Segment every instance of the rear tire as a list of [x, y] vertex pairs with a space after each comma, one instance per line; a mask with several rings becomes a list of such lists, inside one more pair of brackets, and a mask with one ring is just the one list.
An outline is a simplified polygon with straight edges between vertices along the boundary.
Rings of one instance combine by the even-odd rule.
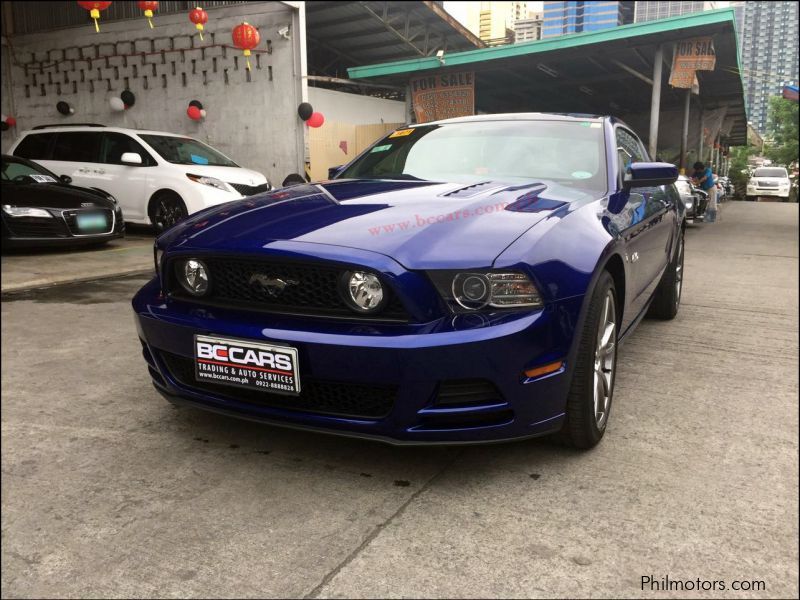
[[617, 296], [613, 279], [609, 273], [604, 271], [593, 291], [579, 343], [571, 385], [567, 399], [564, 423], [561, 430], [556, 436], [557, 440], [566, 445], [587, 450], [595, 445], [603, 438], [609, 418], [615, 380], [619, 315], [617, 308]]
[[684, 232], [682, 227], [679, 235], [677, 248], [674, 256], [663, 275], [654, 295], [648, 315], [659, 319], [672, 320], [677, 314], [680, 303], [684, 270]]
[[181, 197], [176, 194], [169, 192], [162, 192], [151, 200], [150, 215], [151, 221], [159, 234], [172, 227], [188, 216], [188, 212], [185, 204]]

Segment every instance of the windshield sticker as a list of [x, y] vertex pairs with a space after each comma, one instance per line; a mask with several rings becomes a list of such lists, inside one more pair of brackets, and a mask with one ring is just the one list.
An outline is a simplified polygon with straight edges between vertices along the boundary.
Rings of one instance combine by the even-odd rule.
[[54, 183], [58, 181], [49, 175], [35, 174], [30, 174], [30, 178], [37, 182], [42, 183]]
[[589, 172], [583, 171], [576, 171], [571, 173], [571, 176], [576, 179], [585, 179], [593, 177], [591, 176], [593, 175]]
[[193, 163], [200, 165], [208, 165], [209, 161], [207, 158], [198, 155], [192, 154], [191, 153], [190, 157]]
[[413, 128], [410, 129], [398, 130], [389, 135], [389, 138], [393, 138], [406, 136], [409, 135], [414, 132]]
[[392, 147], [391, 144], [385, 144], [387, 145], [376, 146], [371, 149], [370, 152], [371, 153], [383, 152], [390, 149]]

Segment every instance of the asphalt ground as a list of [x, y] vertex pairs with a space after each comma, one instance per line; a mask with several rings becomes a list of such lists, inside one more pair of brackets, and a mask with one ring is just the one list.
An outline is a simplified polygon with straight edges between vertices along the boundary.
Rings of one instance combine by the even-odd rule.
[[[573, 451], [539, 440], [490, 446], [409, 448], [280, 429], [169, 405], [151, 387], [134, 328], [129, 300], [145, 278], [133, 276], [4, 296], [2, 307], [2, 597], [671, 597], [798, 597], [798, 204], [727, 203], [718, 222], [688, 228], [683, 305], [674, 322], [645, 321], [621, 350], [614, 407], [605, 440], [589, 453]], [[656, 591], [641, 578], [715, 584], [715, 590]], [[752, 591], [733, 591], [734, 581], [756, 582]]]

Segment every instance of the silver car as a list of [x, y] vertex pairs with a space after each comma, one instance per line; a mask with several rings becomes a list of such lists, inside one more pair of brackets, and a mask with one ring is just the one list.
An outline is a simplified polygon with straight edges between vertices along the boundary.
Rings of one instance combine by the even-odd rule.
[[690, 178], [681, 174], [675, 184], [685, 205], [687, 219], [698, 220], [703, 220], [707, 205], [708, 197], [707, 193], [699, 188], [694, 186]]

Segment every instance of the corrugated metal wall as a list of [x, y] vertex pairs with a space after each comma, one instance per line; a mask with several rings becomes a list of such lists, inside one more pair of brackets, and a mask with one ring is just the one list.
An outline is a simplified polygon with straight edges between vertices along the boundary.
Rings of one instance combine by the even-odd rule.
[[[65, 1], [5, 2], [2, 4], [11, 4], [13, 35], [40, 32], [66, 27], [83, 25], [90, 21], [89, 12], [80, 7], [76, 1]], [[206, 9], [222, 6], [248, 3], [243, 1], [205, 1], [201, 2], [161, 1], [155, 15], [187, 12], [199, 5]], [[114, 1], [107, 10], [101, 12], [101, 22], [115, 21], [142, 17], [142, 12], [135, 1]], [[4, 33], [7, 33], [8, 23], [4, 23]]]

